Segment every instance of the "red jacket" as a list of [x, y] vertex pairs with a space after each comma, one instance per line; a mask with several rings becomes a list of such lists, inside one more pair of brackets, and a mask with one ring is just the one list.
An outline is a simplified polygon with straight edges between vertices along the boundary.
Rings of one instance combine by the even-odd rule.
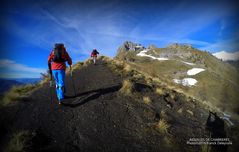
[[[52, 51], [48, 57], [48, 65], [51, 64], [51, 69], [54, 70], [64, 70], [66, 69], [66, 65], [65, 62], [58, 63], [56, 62], [51, 61], [53, 60], [54, 56], [54, 50], [52, 50]], [[67, 61], [69, 65], [72, 65], [72, 60], [68, 54], [66, 50], [63, 54], [62, 58], [63, 58]], [[52, 65], [51, 63], [52, 62]]]
[[94, 54], [92, 51], [91, 56], [92, 57], [97, 57], [97, 54]]

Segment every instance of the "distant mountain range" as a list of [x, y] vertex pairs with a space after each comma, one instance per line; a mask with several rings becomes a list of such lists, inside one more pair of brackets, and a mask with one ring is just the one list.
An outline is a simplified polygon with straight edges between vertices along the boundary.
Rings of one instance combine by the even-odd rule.
[[17, 86], [27, 84], [33, 84], [37, 83], [42, 79], [38, 78], [0, 78], [0, 95], [7, 91], [8, 90], [13, 86]]
[[33, 84], [37, 83], [42, 79], [40, 78], [10, 78], [7, 80], [14, 80], [21, 83], [26, 84]]

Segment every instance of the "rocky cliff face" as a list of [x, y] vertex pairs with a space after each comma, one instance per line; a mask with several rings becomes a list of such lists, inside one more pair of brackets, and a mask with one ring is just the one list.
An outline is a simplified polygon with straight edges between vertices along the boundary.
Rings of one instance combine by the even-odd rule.
[[[195, 53], [193, 55], [192, 50], [195, 52], [196, 50], [195, 48], [188, 44], [182, 44], [174, 43], [172, 44], [171, 44], [165, 48], [160, 49], [156, 46], [152, 44], [148, 46], [147, 50], [148, 50], [149, 53], [158, 57], [165, 58], [169, 58], [173, 59], [174, 58], [178, 58], [185, 59], [194, 58]], [[146, 50], [146, 48], [140, 44], [138, 43], [134, 43], [129, 41], [125, 41], [119, 48], [117, 52], [117, 56], [121, 58], [122, 60], [122, 56], [130, 56], [129, 54], [134, 54], [138, 53], [143, 50]]]
[[134, 43], [130, 41], [127, 41], [123, 43], [123, 45], [119, 47], [118, 52], [119, 53], [123, 51], [141, 51], [145, 49], [145, 47], [138, 43]]

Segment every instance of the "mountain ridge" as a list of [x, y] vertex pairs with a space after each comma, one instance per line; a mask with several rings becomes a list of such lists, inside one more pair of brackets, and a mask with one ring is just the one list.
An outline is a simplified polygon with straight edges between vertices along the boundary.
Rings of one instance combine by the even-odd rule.
[[[202, 106], [196, 104], [191, 98], [189, 103], [183, 95], [172, 91], [173, 96], [169, 96], [169, 91], [162, 94], [155, 95], [154, 91], [156, 84], [153, 84], [149, 78], [146, 82], [144, 77], [134, 71], [121, 68], [125, 66], [121, 63], [107, 58], [100, 58], [97, 65], [90, 64], [81, 68], [77, 68], [73, 73], [73, 81], [68, 74], [66, 78], [66, 89], [67, 95], [61, 106], [58, 105], [54, 89], [49, 87], [48, 83], [43, 84], [40, 88], [34, 91], [27, 99], [28, 102], [19, 102], [17, 105], [0, 109], [0, 121], [3, 122], [3, 130], [9, 130], [2, 133], [4, 137], [13, 130], [18, 130], [27, 129], [31, 135], [34, 135], [32, 143], [25, 151], [47, 150], [50, 151], [113, 151], [144, 151], [148, 150], [153, 151], [166, 151], [170, 150], [177, 151], [182, 151], [196, 149], [201, 149], [197, 146], [193, 147], [187, 145], [179, 139], [188, 139], [191, 135], [201, 131], [208, 112], [200, 108], [193, 108]], [[174, 128], [182, 128], [180, 127], [191, 129], [190, 134]], [[179, 115], [172, 114], [181, 108], [180, 104], [185, 105]], [[181, 124], [178, 117], [185, 118], [184, 125]], [[165, 128], [161, 127], [161, 122], [169, 126]], [[76, 88], [76, 97], [74, 94], [73, 83]], [[192, 130], [192, 126], [196, 125], [195, 122], [199, 125]], [[200, 112], [203, 112], [203, 118], [200, 118]], [[171, 135], [179, 134], [174, 139]], [[11, 125], [11, 130], [7, 128]], [[174, 124], [170, 129], [171, 123]], [[185, 122], [190, 121], [190, 123]]]
[[[139, 70], [150, 75], [153, 75], [161, 79], [161, 81], [165, 81], [169, 84], [201, 100], [209, 104], [213, 103], [213, 105], [230, 112], [239, 113], [239, 106], [237, 103], [238, 95], [236, 90], [239, 90], [238, 83], [239, 85], [239, 72], [237, 68], [227, 63], [222, 61], [211, 54], [207, 52], [196, 49], [189, 45], [179, 44], [173, 44], [165, 48], [161, 48], [145, 49], [141, 51], [122, 51], [116, 55], [115, 59], [122, 60], [130, 64], [135, 69]], [[189, 89], [175, 84], [190, 84], [189, 80], [190, 81], [195, 81], [192, 83], [197, 85]], [[204, 71], [197, 74], [189, 75], [189, 71], [194, 69], [192, 68], [199, 68]], [[230, 100], [225, 103], [231, 103], [224, 105], [225, 99]]]
[[[210, 138], [207, 130], [205, 129], [208, 116], [208, 110], [212, 110], [219, 113], [217, 114], [225, 120], [226, 130], [228, 137], [234, 144], [228, 148], [231, 151], [237, 150], [238, 145], [236, 136], [239, 131], [238, 124], [238, 119], [224, 111], [213, 108], [186, 93], [183, 89], [190, 90], [189, 87], [177, 88], [172, 80], [167, 81], [167, 73], [161, 73], [159, 78], [157, 71], [147, 71], [155, 68], [152, 67], [162, 68], [166, 71], [171, 66], [176, 66], [182, 69], [177, 73], [171, 72], [181, 78], [188, 74], [200, 81], [201, 74], [208, 74], [209, 68], [204, 71], [200, 69], [188, 70], [194, 68], [205, 68], [204, 62], [195, 62], [192, 64], [188, 61], [181, 62], [178, 58], [166, 60], [155, 60], [150, 57], [138, 56], [136, 55], [146, 48], [140, 50], [120, 51], [119, 52], [124, 54], [121, 59], [113, 59], [102, 56], [98, 58], [96, 66], [92, 64], [91, 59], [86, 60], [84, 63], [76, 63], [72, 68], [74, 76], [70, 78], [69, 69], [66, 70], [66, 98], [60, 106], [58, 105], [54, 87], [49, 87], [49, 79], [44, 80], [36, 89], [30, 89], [31, 93], [23, 98], [17, 98], [9, 105], [5, 107], [0, 107], [0, 122], [2, 122], [0, 133], [0, 148], [8, 147], [12, 140], [10, 137], [21, 134], [29, 138], [25, 144], [24, 151], [112, 151], [202, 151], [206, 147], [202, 145], [188, 145], [187, 142], [192, 138]], [[152, 56], [156, 55], [160, 49], [155, 48], [154, 53], [152, 49], [151, 54], [146, 54]], [[215, 58], [215, 61], [221, 61]], [[217, 146], [219, 150], [221, 146]]]

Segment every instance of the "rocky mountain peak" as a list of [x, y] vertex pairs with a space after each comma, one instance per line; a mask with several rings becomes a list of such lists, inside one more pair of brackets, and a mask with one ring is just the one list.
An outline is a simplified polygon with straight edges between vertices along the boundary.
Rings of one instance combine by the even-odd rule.
[[180, 48], [185, 49], [193, 49], [192, 45], [191, 44], [181, 43], [174, 43], [170, 44], [167, 48], [176, 49], [182, 49]]
[[145, 49], [146, 48], [142, 45], [138, 43], [134, 43], [130, 41], [125, 41], [122, 46], [119, 47], [118, 52], [118, 53], [124, 51], [141, 51]]
[[156, 45], [152, 44], [151, 43], [148, 47], [148, 49], [153, 49], [158, 48]]

